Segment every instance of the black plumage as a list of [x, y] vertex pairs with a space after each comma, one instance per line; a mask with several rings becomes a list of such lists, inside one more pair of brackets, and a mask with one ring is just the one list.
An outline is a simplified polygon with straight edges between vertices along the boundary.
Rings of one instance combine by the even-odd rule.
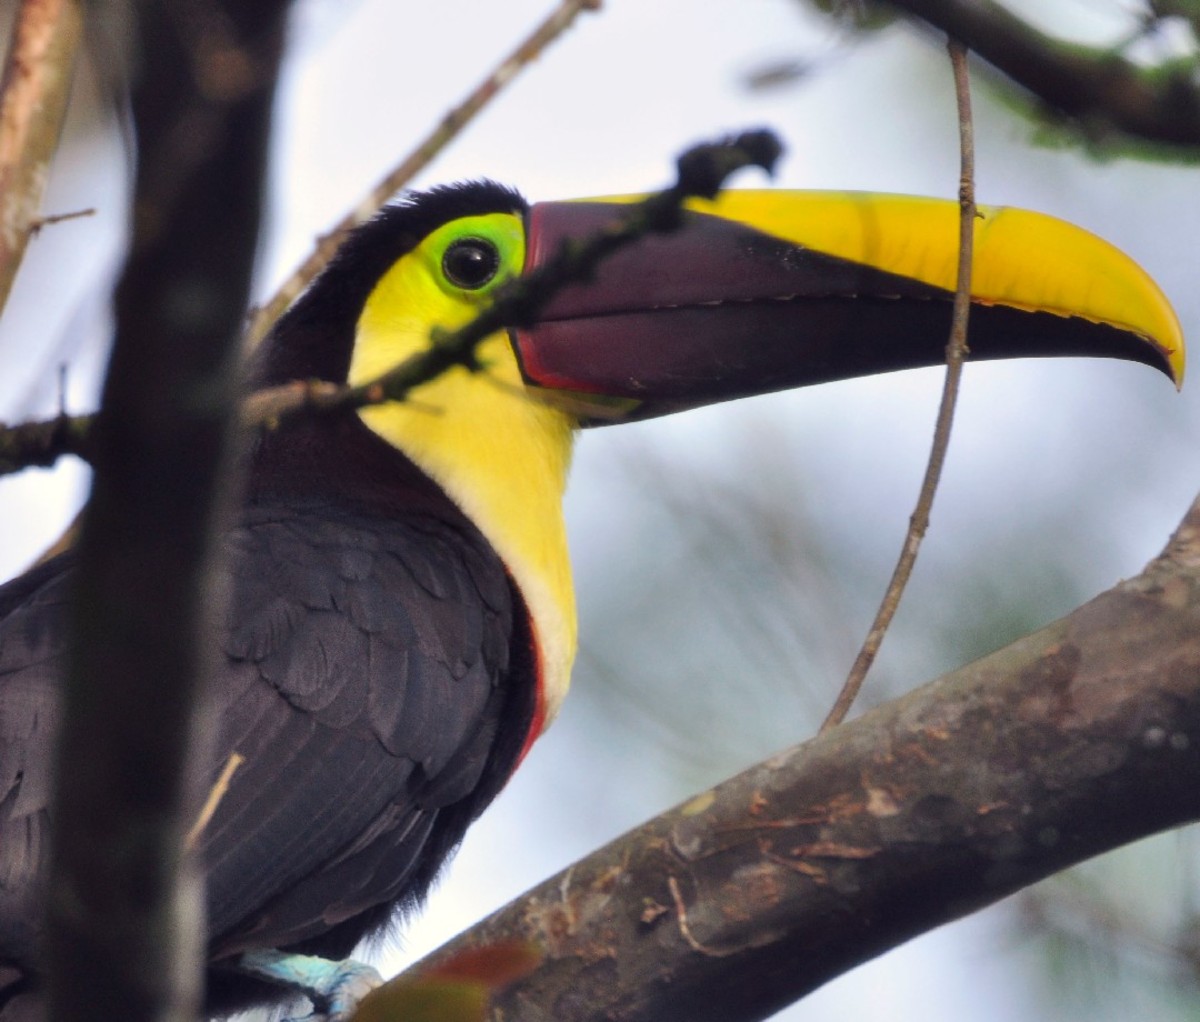
[[[445, 386], [446, 404], [425, 406], [451, 428], [408, 430], [414, 416], [375, 417], [376, 436], [355, 412], [297, 419], [261, 433], [246, 452], [246, 491], [226, 541], [231, 616], [210, 638], [219, 661], [206, 720], [202, 781], [210, 785], [235, 751], [245, 757], [200, 841], [209, 875], [210, 1005], [225, 1009], [275, 994], [228, 968], [240, 950], [273, 948], [338, 958], [422, 893], [471, 820], [496, 794], [565, 688], [575, 641], [559, 497], [568, 456], [571, 407], [595, 424], [656, 415], [750, 394], [941, 361], [948, 295], [932, 267], [951, 265], [957, 233], [944, 231], [951, 205], [928, 204], [930, 233], [913, 228], [913, 199], [836, 195], [821, 200], [869, 231], [828, 253], [801, 241], [813, 197], [751, 195], [614, 257], [592, 281], [560, 291], [534, 322], [512, 328], [513, 354], [473, 394], [535, 400], [513, 415]], [[386, 272], [435, 229], [461, 217], [528, 212], [519, 195], [487, 182], [442, 189], [392, 208], [352, 236], [321, 279], [290, 310], [261, 350], [254, 378], [263, 385], [308, 378], [344, 382], [352, 364], [380, 367], [389, 351], [410, 350], [430, 319], [460, 320], [517, 268], [516, 224], [503, 216], [449, 230], [394, 277]], [[1086, 353], [1147, 360], [1178, 380], [1183, 368], [1182, 336], [1164, 297], [1135, 265], [1090, 235], [1017, 211], [1016, 224], [1036, 225], [1037, 252], [1023, 254], [995, 211], [975, 271], [1009, 283], [973, 313], [972, 346], [993, 356]], [[58, 669], [64, 659], [72, 561], [69, 553], [0, 589], [0, 1022], [12, 1022], [13, 995], [37, 978], [36, 890], [45, 860], [49, 753]], [[536, 269], [559, 242], [577, 244], [627, 203], [541, 204], [526, 218], [526, 262]], [[530, 599], [545, 646], [545, 693], [529, 607], [477, 524], [503, 548]], [[1115, 321], [1104, 280], [1081, 282], [1076, 266], [1108, 267], [1113, 293], [1131, 296]], [[411, 451], [481, 517], [476, 524], [385, 435]], [[388, 282], [363, 323], [363, 361], [352, 359], [361, 312], [384, 275]], [[755, 226], [767, 199], [781, 221], [779, 232]], [[897, 232], [904, 255], [897, 266], [885, 241]]]
[[[475, 526], [409, 459], [370, 432], [352, 412], [328, 418], [301, 420], [262, 434], [249, 452], [245, 502], [225, 541], [231, 596], [228, 622], [212, 640], [224, 652], [209, 696], [202, 748], [210, 784], [234, 752], [244, 756], [200, 841], [207, 877], [210, 956], [209, 1007], [222, 1012], [280, 993], [223, 967], [232, 955], [250, 948], [278, 948], [339, 958], [421, 896], [469, 824], [495, 796], [515, 766], [532, 724], [536, 693], [536, 659], [526, 610], [501, 561]], [[46, 855], [50, 746], [56, 712], [55, 684], [65, 654], [73, 556], [67, 552], [0, 589], [0, 1005], [36, 981], [39, 917], [35, 902]], [[255, 375], [264, 384], [299, 378], [345, 379], [358, 313], [378, 277], [433, 227], [459, 214], [520, 210], [520, 199], [504, 188], [444, 189], [384, 214], [349, 242], [321, 284], [300, 299], [265, 344]]]

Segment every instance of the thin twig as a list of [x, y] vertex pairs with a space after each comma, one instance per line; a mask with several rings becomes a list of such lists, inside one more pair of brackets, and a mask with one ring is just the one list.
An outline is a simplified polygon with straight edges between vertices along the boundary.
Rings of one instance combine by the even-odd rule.
[[36, 237], [45, 227], [76, 219], [94, 216], [97, 210], [93, 207], [89, 207], [63, 213], [45, 215], [34, 218], [29, 226], [29, 237]]
[[686, 907], [676, 876], [670, 875], [668, 879], [668, 885], [675, 908], [678, 931], [688, 946], [694, 951], [711, 958], [717, 958], [728, 957], [744, 949], [738, 947], [725, 950], [713, 948], [705, 945], [695, 938], [691, 930]]
[[58, 143], [83, 30], [83, 5], [81, 0], [24, 0], [18, 10], [0, 87], [0, 309], [5, 305], [29, 239], [36, 229], [37, 217], [49, 175], [49, 164]]
[[185, 838], [185, 846], [189, 851], [195, 848], [204, 830], [227, 792], [234, 773], [244, 763], [245, 757], [235, 751], [229, 757], [219, 776], [212, 786], [201, 810]]
[[[476, 371], [479, 367], [474, 354], [479, 343], [505, 327], [530, 323], [564, 286], [590, 277], [601, 260], [648, 234], [668, 232], [680, 225], [683, 202], [692, 197], [713, 198], [731, 173], [753, 165], [770, 172], [783, 147], [770, 131], [750, 131], [726, 140], [694, 146], [679, 157], [677, 183], [628, 207], [622, 220], [575, 244], [567, 245], [535, 271], [515, 279], [498, 292], [494, 302], [461, 328], [451, 332], [435, 331], [428, 348], [408, 358], [379, 377], [359, 386], [316, 380], [291, 382], [253, 393], [243, 402], [239, 415], [242, 428], [273, 427], [289, 416], [355, 409], [384, 402], [407, 399], [412, 390], [457, 364]], [[0, 430], [0, 476], [32, 464], [47, 464], [63, 453], [82, 453], [91, 424], [87, 417], [71, 417]], [[43, 433], [57, 441], [66, 432], [70, 443], [51, 448]]]
[[462, 102], [446, 113], [429, 135], [397, 166], [375, 185], [366, 197], [329, 232], [319, 238], [312, 253], [266, 304], [252, 314], [247, 333], [247, 346], [252, 349], [264, 338], [276, 320], [324, 267], [350, 231], [373, 216], [388, 200], [425, 168], [500, 91], [570, 27], [580, 12], [600, 9], [602, 0], [562, 0], [558, 8], [529, 34]]
[[267, 406], [270, 420], [303, 408], [327, 410], [358, 408], [387, 401], [405, 400], [411, 390], [458, 364], [478, 371], [475, 350], [482, 341], [505, 327], [529, 324], [565, 285], [590, 278], [601, 261], [650, 233], [670, 232], [679, 226], [683, 202], [692, 197], [714, 198], [728, 176], [740, 169], [754, 165], [770, 172], [783, 147], [771, 132], [751, 131], [711, 144], [696, 145], [681, 155], [677, 162], [678, 182], [630, 206], [620, 221], [577, 244], [565, 245], [539, 268], [506, 284], [492, 303], [462, 328], [449, 333], [435, 330], [429, 347], [402, 362], [378, 378], [357, 386], [332, 386], [320, 383], [289, 384], [254, 394], [243, 408], [243, 426], [263, 424], [262, 404]]
[[970, 306], [974, 224], [976, 214], [974, 192], [974, 144], [966, 48], [951, 38], [948, 47], [954, 74], [959, 124], [961, 169], [959, 187], [960, 215], [960, 240], [957, 284], [954, 300], [951, 331], [946, 355], [947, 367], [931, 451], [919, 496], [898, 561], [876, 616], [834, 705], [820, 728], [824, 731], [841, 723], [850, 709], [877, 654], [910, 577], [923, 538], [928, 527], [930, 512], [945, 460], [967, 347], [967, 326]]

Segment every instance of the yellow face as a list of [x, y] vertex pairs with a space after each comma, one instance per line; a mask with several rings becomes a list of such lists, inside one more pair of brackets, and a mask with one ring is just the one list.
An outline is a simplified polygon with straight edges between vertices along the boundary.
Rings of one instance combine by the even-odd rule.
[[[413, 392], [407, 400], [366, 408], [359, 413], [364, 423], [432, 477], [473, 521], [501, 556], [528, 605], [539, 644], [547, 723], [564, 696], [576, 647], [575, 607], [561, 503], [571, 452], [574, 422], [568, 415], [538, 400], [526, 390], [509, 339], [503, 331], [486, 339], [477, 349], [481, 372], [456, 366]], [[386, 272], [369, 296], [358, 323], [348, 380], [353, 386], [370, 381], [413, 354], [429, 348], [433, 329], [453, 330], [467, 323], [487, 304], [498, 287], [521, 272], [526, 252], [522, 219], [510, 213], [463, 217], [434, 231]]]
[[[506, 213], [462, 218], [439, 227], [411, 252], [399, 259], [377, 284], [363, 309], [348, 380], [354, 385], [376, 377], [407, 357], [428, 347], [431, 326], [451, 331], [467, 323], [487, 304], [498, 287], [520, 273], [525, 255], [524, 230], [519, 218]], [[500, 336], [486, 343], [498, 352]]]

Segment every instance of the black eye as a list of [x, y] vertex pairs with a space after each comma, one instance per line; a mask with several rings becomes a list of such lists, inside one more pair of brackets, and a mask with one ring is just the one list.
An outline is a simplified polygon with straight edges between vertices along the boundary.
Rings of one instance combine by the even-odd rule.
[[495, 245], [486, 239], [473, 237], [457, 240], [447, 248], [443, 256], [442, 269], [447, 279], [456, 286], [468, 290], [476, 290], [483, 287], [495, 277], [500, 267], [500, 254]]

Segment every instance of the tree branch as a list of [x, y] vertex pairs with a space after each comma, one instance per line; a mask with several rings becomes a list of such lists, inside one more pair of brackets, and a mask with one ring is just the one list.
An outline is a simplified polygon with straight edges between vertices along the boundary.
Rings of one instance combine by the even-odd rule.
[[15, 473], [31, 467], [50, 467], [64, 454], [74, 454], [88, 461], [93, 459], [89, 439], [94, 422], [94, 415], [70, 416], [62, 414], [50, 419], [23, 423], [9, 428], [0, 424], [0, 475]]
[[[243, 401], [238, 415], [243, 429], [270, 427], [291, 416], [360, 408], [388, 401], [405, 400], [411, 391], [456, 365], [479, 369], [474, 353], [480, 343], [500, 329], [531, 322], [563, 287], [589, 278], [604, 259], [649, 234], [670, 232], [678, 227], [684, 201], [694, 197], [714, 198], [729, 175], [752, 165], [771, 173], [783, 147], [770, 131], [750, 131], [712, 143], [695, 145], [679, 156], [677, 183], [630, 206], [617, 224], [575, 245], [565, 246], [536, 271], [511, 281], [498, 291], [494, 301], [460, 328], [450, 332], [435, 331], [428, 348], [408, 358], [374, 380], [355, 386], [318, 380], [296, 381], [253, 393]], [[69, 452], [87, 457], [91, 450], [92, 416], [59, 416], [53, 419], [0, 429], [0, 475], [50, 463]]]
[[52, 158], [58, 144], [83, 31], [83, 6], [81, 0], [23, 0], [18, 9], [0, 87], [0, 310], [5, 306], [30, 237], [40, 225], [38, 218]]
[[1200, 146], [1200, 88], [1195, 57], [1148, 68], [1138, 66], [1112, 50], [1086, 47], [1058, 40], [1037, 30], [993, 0], [886, 0], [894, 6], [957, 39], [1018, 85], [1027, 89], [1055, 110], [1080, 122], [1092, 134], [1103, 128], [1114, 128], [1135, 137], [1175, 146]]
[[759, 765], [630, 832], [507, 906], [418, 965], [418, 972], [466, 949], [517, 937], [546, 949], [543, 967], [497, 996], [489, 1019], [630, 1022], [675, 1017], [704, 1022], [743, 1022], [768, 1016], [832, 978], [914, 936], [999, 899], [1049, 874], [1134, 839], [1200, 818], [1200, 499], [1162, 555], [1142, 572], [1035, 634]]
[[240, 2], [145, 0], [137, 5], [139, 57], [132, 99], [138, 154], [132, 246], [115, 296], [116, 336], [100, 411], [89, 436], [96, 473], [79, 545], [71, 648], [55, 762], [46, 949], [50, 1018], [57, 1020], [180, 1020], [195, 1016], [203, 951], [203, 912], [196, 870], [183, 850], [193, 808], [189, 757], [193, 744], [192, 713], [212, 645], [202, 639], [223, 610], [223, 588], [212, 584], [216, 529], [226, 502], [236, 390], [234, 374], [257, 239], [271, 105], [281, 49], [286, 0]]

